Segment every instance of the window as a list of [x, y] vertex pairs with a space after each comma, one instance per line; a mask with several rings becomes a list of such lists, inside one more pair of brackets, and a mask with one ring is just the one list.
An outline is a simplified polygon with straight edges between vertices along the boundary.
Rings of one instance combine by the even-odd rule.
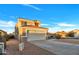
[[35, 26], [39, 27], [39, 23], [35, 22]]
[[22, 22], [22, 26], [27, 26], [27, 22]]
[[1, 36], [1, 31], [0, 33], [0, 38]]

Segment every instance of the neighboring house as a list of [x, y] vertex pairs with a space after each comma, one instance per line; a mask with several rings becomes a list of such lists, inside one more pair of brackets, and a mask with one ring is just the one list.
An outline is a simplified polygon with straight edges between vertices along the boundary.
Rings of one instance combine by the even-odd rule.
[[6, 47], [6, 37], [7, 39], [6, 35], [7, 37], [7, 32], [6, 32], [2, 30], [0, 30], [0, 42], [3, 42], [4, 44], [4, 50]]
[[55, 34], [60, 36], [60, 38], [63, 38], [61, 39], [66, 38], [67, 38], [67, 33], [64, 31], [60, 31], [62, 32], [56, 32]]
[[15, 31], [16, 37], [22, 36], [26, 36], [28, 39], [28, 41], [33, 40], [45, 40], [48, 32], [48, 28], [46, 28], [40, 27], [40, 21], [36, 20], [30, 20], [22, 18], [19, 18], [17, 23], [15, 27]]
[[74, 34], [74, 38], [79, 38], [79, 30], [78, 29], [74, 29], [76, 30], [73, 30]]
[[[7, 32], [4, 31], [3, 30], [0, 30], [0, 42], [3, 42], [4, 41], [4, 39], [7, 39], [5, 37], [7, 35]], [[4, 38], [4, 39], [3, 38]]]
[[5, 34], [6, 36], [7, 32], [2, 30], [0, 30], [0, 35], [4, 36]]

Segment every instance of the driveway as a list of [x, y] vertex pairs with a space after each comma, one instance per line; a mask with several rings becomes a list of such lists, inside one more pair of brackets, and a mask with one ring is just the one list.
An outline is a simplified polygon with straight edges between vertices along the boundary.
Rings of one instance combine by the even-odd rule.
[[36, 45], [41, 48], [45, 49], [58, 55], [79, 55], [79, 44], [70, 43], [64, 42], [57, 40], [41, 40], [37, 41], [30, 41], [31, 43]]
[[28, 42], [25, 42], [25, 44], [24, 49], [21, 53], [18, 48], [19, 48], [18, 45], [19, 44], [18, 40], [12, 39], [8, 41], [7, 42], [7, 48], [6, 53], [7, 51], [6, 55], [53, 55], [55, 54], [48, 51], [37, 46]]

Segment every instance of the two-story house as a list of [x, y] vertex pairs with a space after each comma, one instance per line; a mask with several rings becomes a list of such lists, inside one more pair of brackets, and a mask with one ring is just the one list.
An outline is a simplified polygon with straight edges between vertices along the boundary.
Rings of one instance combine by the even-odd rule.
[[30, 20], [22, 18], [19, 18], [17, 23], [16, 24], [15, 29], [15, 33], [18, 38], [19, 34], [21, 36], [27, 36], [28, 40], [27, 38], [28, 41], [33, 40], [45, 40], [47, 36], [48, 30], [48, 28], [46, 28], [40, 27], [40, 21], [36, 20]]

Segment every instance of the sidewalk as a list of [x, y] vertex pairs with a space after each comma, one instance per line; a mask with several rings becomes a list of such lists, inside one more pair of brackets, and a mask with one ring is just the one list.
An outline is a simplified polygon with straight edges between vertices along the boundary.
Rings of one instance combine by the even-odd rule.
[[7, 55], [54, 55], [54, 54], [44, 49], [38, 47], [28, 42], [25, 43], [25, 49], [21, 52], [19, 52], [18, 45], [18, 41], [16, 40], [11, 40], [7, 42], [7, 51], [6, 49]]

